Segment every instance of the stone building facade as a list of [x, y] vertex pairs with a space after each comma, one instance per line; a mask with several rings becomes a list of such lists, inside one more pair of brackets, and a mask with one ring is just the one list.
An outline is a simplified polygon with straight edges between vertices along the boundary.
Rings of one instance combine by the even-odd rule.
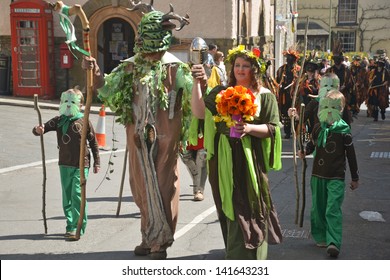
[[388, 31], [390, 27], [390, 2], [387, 0], [330, 0], [326, 1], [320, 0], [299, 0], [298, 7], [300, 17], [300, 21], [298, 27], [298, 39], [303, 39], [304, 27], [303, 18], [309, 17], [310, 23], [308, 35], [309, 43], [309, 47], [314, 48], [316, 47], [324, 51], [332, 49], [331, 44], [335, 38], [341, 38], [345, 52], [366, 52], [374, 56], [376, 53], [386, 51], [390, 52], [390, 37]]
[[[297, 10], [297, 0], [287, 1], [275, 0], [156, 0], [152, 3], [156, 10], [168, 12], [170, 8], [169, 3], [173, 5], [175, 13], [182, 15], [189, 14], [190, 24], [178, 32], [174, 31], [174, 40], [171, 51], [185, 62], [188, 57], [189, 47], [193, 37], [202, 37], [208, 43], [215, 43], [224, 54], [231, 48], [239, 44], [246, 44], [247, 48], [258, 47], [262, 50], [264, 57], [273, 61], [272, 72], [283, 63], [282, 51], [294, 43], [296, 33], [292, 32], [296, 25], [292, 12]], [[90, 26], [90, 35], [91, 53], [98, 61], [100, 67], [107, 73], [113, 69], [121, 60], [133, 55], [134, 38], [137, 31], [137, 26], [142, 16], [141, 12], [131, 12], [126, 9], [131, 7], [128, 0], [70, 0], [62, 2], [69, 6], [80, 4], [89, 20]], [[85, 82], [85, 74], [80, 65], [81, 59], [75, 60], [72, 68], [68, 70], [60, 68], [60, 46], [65, 40], [64, 33], [60, 27], [58, 14], [53, 13], [54, 26], [56, 93], [57, 97], [68, 87], [78, 85], [83, 89]], [[0, 17], [7, 20], [0, 27], [0, 52], [6, 55], [11, 55], [10, 39], [11, 35], [9, 21], [11, 0], [0, 0], [3, 9], [0, 10]], [[71, 17], [75, 28], [78, 45], [82, 46], [81, 21], [76, 17]], [[80, 54], [76, 55], [81, 58]]]

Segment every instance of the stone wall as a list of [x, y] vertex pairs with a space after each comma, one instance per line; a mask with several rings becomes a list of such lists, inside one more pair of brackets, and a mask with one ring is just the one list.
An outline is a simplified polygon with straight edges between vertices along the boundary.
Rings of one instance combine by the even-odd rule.
[[11, 55], [11, 37], [9, 36], [0, 36], [0, 54], [6, 55], [9, 56]]

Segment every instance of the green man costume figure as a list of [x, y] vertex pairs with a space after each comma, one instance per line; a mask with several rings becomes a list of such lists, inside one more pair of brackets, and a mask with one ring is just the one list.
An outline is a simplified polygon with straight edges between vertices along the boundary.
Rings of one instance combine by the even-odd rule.
[[[138, 30], [134, 45], [135, 56], [125, 60], [104, 79], [104, 86], [98, 89], [99, 96], [110, 109], [116, 113], [118, 121], [126, 127], [127, 145], [129, 152], [129, 162], [130, 186], [134, 200], [140, 210], [142, 240], [140, 245], [135, 247], [134, 251], [135, 255], [147, 255], [153, 259], [164, 259], [168, 256], [166, 251], [172, 244], [178, 218], [179, 200], [180, 191], [177, 165], [180, 142], [185, 146], [191, 120], [190, 101], [192, 85], [192, 78], [189, 66], [167, 51], [171, 45], [172, 30], [177, 26], [169, 20], [178, 20], [181, 26], [175, 29], [180, 30], [183, 26], [189, 23], [188, 16], [182, 17], [174, 13], [172, 5], [170, 11], [165, 14], [159, 11], [155, 11], [152, 4], [135, 3], [131, 1], [134, 7], [130, 11], [140, 10], [143, 14]], [[96, 84], [101, 84], [98, 79], [99, 75], [96, 80]]]
[[314, 153], [313, 167], [311, 181], [312, 198], [311, 219], [311, 232], [314, 239], [319, 247], [327, 247], [327, 253], [332, 257], [337, 257], [340, 250], [342, 239], [342, 213], [341, 208], [344, 197], [345, 187], [345, 173], [346, 159], [348, 160], [352, 181], [350, 184], [351, 189], [357, 188], [359, 179], [357, 161], [351, 133], [349, 125], [342, 119], [341, 114], [345, 106], [345, 99], [342, 93], [336, 90], [332, 90], [319, 100], [319, 109], [318, 114], [319, 122], [315, 126], [312, 133], [312, 142], [309, 142], [306, 148], [306, 154]]
[[[76, 88], [62, 92], [59, 110], [60, 115], [53, 118], [47, 122], [42, 126], [37, 126], [33, 128], [33, 134], [37, 136], [50, 131], [57, 131], [57, 142], [59, 150], [59, 165], [62, 189], [62, 202], [64, 214], [67, 220], [65, 237], [75, 241], [75, 236], [80, 213], [81, 195], [80, 172], [79, 166], [80, 152], [80, 146], [83, 124], [83, 119], [84, 115], [80, 112], [84, 99], [82, 93]], [[100, 161], [98, 145], [93, 127], [90, 122], [87, 133], [87, 138], [94, 160], [94, 173], [98, 172], [100, 165]], [[85, 177], [87, 178], [91, 157], [89, 150], [86, 145], [85, 150]], [[87, 210], [85, 213], [80, 234], [83, 235], [87, 224]]]

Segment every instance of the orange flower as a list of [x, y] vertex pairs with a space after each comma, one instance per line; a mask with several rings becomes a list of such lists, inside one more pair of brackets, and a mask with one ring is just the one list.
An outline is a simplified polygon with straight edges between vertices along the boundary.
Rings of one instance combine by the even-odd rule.
[[228, 113], [228, 109], [229, 105], [228, 101], [224, 100], [223, 100], [219, 103], [217, 103], [217, 111], [222, 115], [226, 115]]
[[224, 90], [217, 94], [216, 100], [216, 107], [218, 115], [213, 118], [215, 122], [225, 121], [228, 127], [234, 126], [234, 122], [231, 117], [233, 115], [240, 115], [247, 121], [253, 120], [253, 116], [254, 116], [257, 110], [257, 104], [255, 104], [255, 97], [253, 93], [248, 89], [242, 86], [237, 86], [233, 87], [230, 87]]
[[253, 102], [250, 94], [245, 93], [240, 97], [239, 104], [239, 109], [244, 115], [248, 113], [248, 112], [253, 106]]
[[236, 93], [233, 94], [229, 102], [229, 107], [228, 111], [231, 115], [235, 114], [237, 115], [241, 113], [239, 109], [239, 105], [240, 99], [241, 98], [240, 94], [236, 92]]

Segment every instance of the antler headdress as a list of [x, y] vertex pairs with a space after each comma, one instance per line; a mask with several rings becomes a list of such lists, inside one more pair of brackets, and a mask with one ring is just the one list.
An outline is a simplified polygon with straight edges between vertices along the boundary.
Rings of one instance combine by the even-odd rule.
[[[144, 53], [150, 53], [164, 51], [171, 47], [172, 31], [174, 29], [178, 31], [182, 29], [184, 26], [189, 24], [189, 17], [187, 13], [184, 17], [174, 13], [173, 5], [170, 3], [170, 11], [165, 14], [163, 12], [157, 11], [153, 8], [153, 0], [151, 0], [150, 4], [141, 3], [141, 1], [135, 5], [134, 1], [128, 0], [132, 7], [129, 11], [134, 11], [139, 10], [144, 14], [138, 27], [138, 34], [136, 40], [134, 51]], [[181, 24], [177, 29], [176, 26], [171, 20], [176, 20]]]

